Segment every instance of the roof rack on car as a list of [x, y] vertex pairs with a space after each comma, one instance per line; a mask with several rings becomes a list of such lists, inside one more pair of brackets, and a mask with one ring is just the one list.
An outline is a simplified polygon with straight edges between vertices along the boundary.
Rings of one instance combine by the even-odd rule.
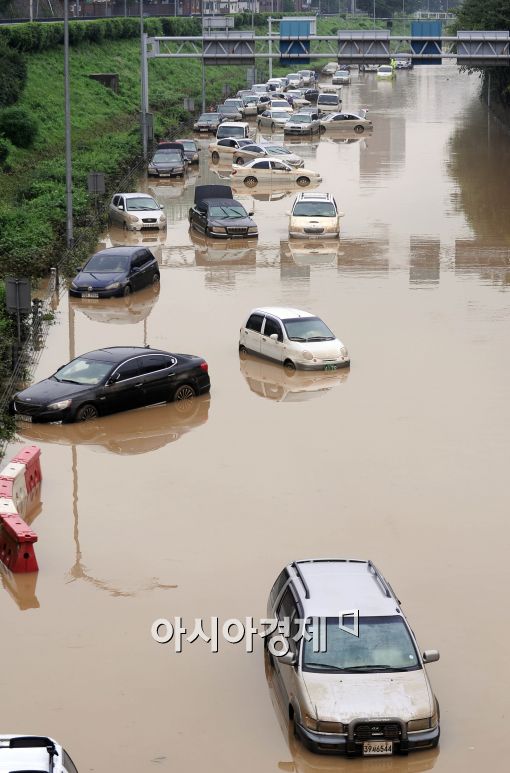
[[31, 736], [21, 736], [17, 737], [11, 738], [9, 742], [9, 748], [13, 749], [30, 748], [46, 748], [49, 756], [49, 773], [53, 773], [54, 769], [54, 757], [59, 755], [58, 754], [54, 741], [47, 737]]
[[384, 578], [374, 564], [369, 560], [367, 563], [368, 570], [369, 570], [379, 584], [386, 597], [391, 598], [393, 594], [390, 587]]
[[294, 569], [302, 584], [305, 591], [305, 598], [308, 599], [310, 598], [310, 593], [309, 588], [303, 575], [297, 563], [298, 562], [293, 562], [291, 565]]

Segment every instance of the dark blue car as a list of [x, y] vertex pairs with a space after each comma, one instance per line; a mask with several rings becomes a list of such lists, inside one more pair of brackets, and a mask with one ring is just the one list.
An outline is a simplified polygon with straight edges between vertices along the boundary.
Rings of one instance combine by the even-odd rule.
[[148, 248], [137, 246], [126, 246], [105, 249], [93, 255], [72, 281], [69, 290], [70, 296], [85, 298], [102, 298], [124, 296], [158, 282], [160, 278], [159, 266], [155, 257]]

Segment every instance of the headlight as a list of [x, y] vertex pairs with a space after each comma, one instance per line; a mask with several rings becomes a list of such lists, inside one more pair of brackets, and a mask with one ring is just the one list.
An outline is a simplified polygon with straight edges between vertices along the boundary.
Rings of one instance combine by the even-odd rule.
[[71, 283], [71, 288], [76, 289], [77, 289], [77, 285], [73, 280]]
[[107, 290], [112, 290], [120, 288], [121, 284], [119, 281], [118, 281], [111, 283], [104, 288]]
[[431, 718], [425, 718], [421, 719], [412, 720], [407, 723], [407, 728], [409, 732], [421, 731], [429, 729], [431, 726]]
[[303, 357], [308, 360], [312, 360], [313, 358], [313, 354], [310, 352], [306, 350], [302, 353], [302, 355]]
[[160, 222], [165, 222], [167, 218], [166, 219], [166, 215], [162, 214], [160, 217]]
[[303, 724], [310, 729], [315, 730], [317, 729], [317, 723], [316, 719], [309, 716], [305, 713], [304, 715], [303, 713]]
[[251, 234], [258, 234], [258, 228], [257, 226], [253, 226], [248, 228], [248, 233]]
[[138, 222], [139, 218], [137, 216], [133, 215], [128, 215], [127, 218], [128, 222], [134, 223]]
[[319, 732], [330, 733], [343, 733], [347, 732], [342, 722], [324, 721], [319, 721], [317, 724], [317, 729]]
[[340, 352], [341, 356], [345, 357], [348, 356], [348, 351], [346, 347], [344, 346], [342, 346]]
[[48, 409], [53, 410], [61, 410], [65, 409], [69, 407], [71, 403], [71, 399], [67, 399], [69, 400], [65, 400], [52, 403], [47, 406]]
[[226, 229], [227, 228], [223, 227], [214, 226], [210, 229], [212, 233], [226, 233]]

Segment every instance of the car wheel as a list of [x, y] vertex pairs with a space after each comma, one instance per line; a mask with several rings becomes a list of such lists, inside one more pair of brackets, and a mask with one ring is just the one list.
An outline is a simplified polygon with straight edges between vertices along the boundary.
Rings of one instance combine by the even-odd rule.
[[236, 159], [235, 162], [238, 165], [243, 165], [244, 163], [244, 159], [241, 157], [240, 157]]
[[196, 396], [194, 388], [188, 384], [184, 384], [179, 386], [175, 392], [173, 397], [174, 401], [179, 402], [184, 401], [188, 401], [192, 399]]
[[319, 130], [320, 133], [325, 133], [326, 129], [327, 128], [322, 125], [320, 125]]
[[126, 297], [130, 295], [131, 293], [131, 288], [129, 284], [125, 286], [123, 292], [123, 296]]
[[213, 152], [212, 153], [211, 158], [214, 163], [218, 163], [219, 159], [219, 153], [215, 151]]
[[354, 132], [360, 134], [364, 132], [364, 127], [360, 125], [358, 125], [354, 127]]
[[97, 408], [92, 404], [85, 404], [76, 411], [74, 418], [75, 422], [82, 422], [90, 420], [97, 418], [99, 414]]
[[244, 179], [244, 181], [246, 186], [251, 187], [255, 187], [257, 184], [257, 180], [254, 176], [250, 176]]
[[292, 373], [296, 371], [296, 367], [295, 363], [291, 360], [287, 358], [284, 362], [284, 367], [286, 371], [288, 374]]
[[154, 285], [158, 285], [160, 281], [160, 274], [156, 272], [156, 273], [153, 274], [152, 283]]
[[239, 345], [239, 356], [241, 360], [247, 359], [246, 358], [248, 354], [246, 347], [243, 345]]
[[302, 177], [298, 177], [296, 181], [299, 186], [304, 187], [308, 186], [310, 184], [310, 180], [309, 178], [305, 176], [300, 176]]
[[272, 122], [270, 127], [272, 132], [274, 132], [276, 128], [276, 126], [274, 122]]

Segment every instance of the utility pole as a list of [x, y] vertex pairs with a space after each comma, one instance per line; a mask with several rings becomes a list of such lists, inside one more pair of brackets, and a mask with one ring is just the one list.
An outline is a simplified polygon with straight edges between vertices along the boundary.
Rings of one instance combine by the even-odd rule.
[[273, 78], [272, 77], [272, 22], [273, 20], [271, 16], [268, 18], [269, 32], [269, 43], [268, 47], [269, 53], [268, 65], [269, 75], [269, 79]]
[[72, 248], [74, 240], [73, 229], [73, 208], [72, 185], [72, 162], [71, 129], [70, 94], [69, 49], [69, 15], [68, 0], [64, 0], [64, 91], [65, 113], [65, 162], [66, 172], [65, 176], [66, 180], [66, 243], [68, 248]]
[[147, 65], [146, 56], [146, 50], [144, 34], [143, 0], [140, 0], [139, 9], [140, 7], [140, 55], [141, 59], [140, 72], [141, 84], [140, 82], [141, 96], [141, 108], [140, 112], [141, 118], [142, 145], [144, 159], [147, 155], [148, 146], [147, 127], [147, 111], [146, 107], [147, 101], [147, 97], [145, 92], [146, 88], [146, 76], [145, 69]]

